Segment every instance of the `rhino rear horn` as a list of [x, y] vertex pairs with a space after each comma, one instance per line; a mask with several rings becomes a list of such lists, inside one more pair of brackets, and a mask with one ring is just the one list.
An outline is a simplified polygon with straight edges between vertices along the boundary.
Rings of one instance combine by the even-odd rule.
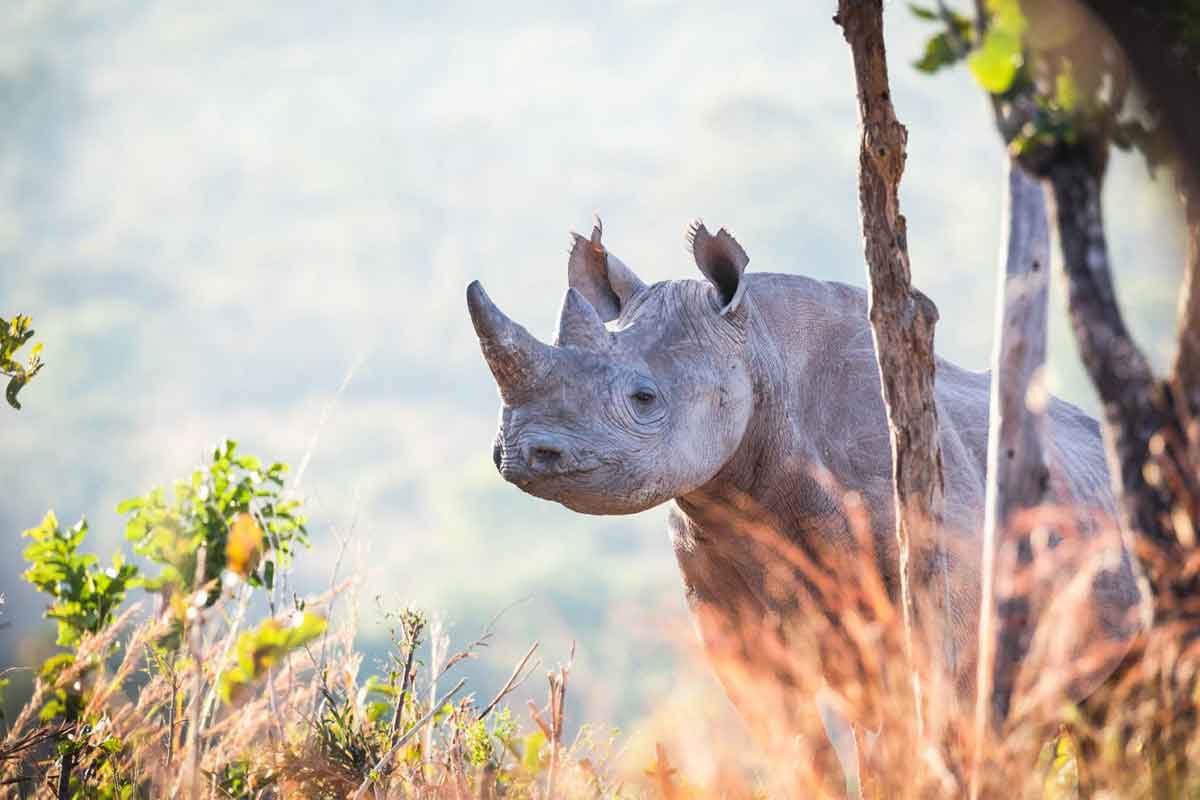
[[549, 371], [554, 350], [539, 340], [504, 314], [489, 298], [478, 281], [473, 281], [467, 288], [467, 304], [483, 355], [497, 383], [501, 397], [507, 403], [516, 401], [533, 388], [534, 384]]
[[750, 259], [735, 238], [722, 227], [714, 237], [698, 219], [689, 229], [688, 238], [697, 266], [719, 293], [723, 305], [719, 313], [723, 316], [736, 311], [744, 295], [745, 287], [744, 273]]
[[576, 288], [569, 288], [564, 299], [559, 318], [557, 334], [554, 345], [560, 347], [577, 347], [581, 349], [596, 350], [606, 349], [608, 342], [608, 333], [603, 322], [592, 304]]
[[645, 285], [630, 268], [606, 250], [602, 243], [602, 225], [597, 219], [589, 239], [572, 233], [573, 242], [568, 265], [568, 285], [578, 290], [597, 312], [601, 320], [606, 322], [617, 318], [623, 308]]

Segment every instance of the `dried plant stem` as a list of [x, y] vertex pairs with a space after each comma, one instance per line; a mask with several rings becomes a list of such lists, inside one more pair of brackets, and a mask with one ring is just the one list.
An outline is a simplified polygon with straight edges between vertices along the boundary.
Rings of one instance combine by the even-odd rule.
[[[548, 673], [549, 691], [549, 737], [551, 748], [546, 783], [546, 800], [554, 800], [559, 763], [563, 724], [565, 699], [568, 677], [574, 661], [575, 645], [572, 643], [568, 661], [556, 671]], [[539, 720], [544, 729], [545, 725]]]
[[398, 751], [431, 720], [442, 706], [462, 689], [467, 680], [461, 678], [456, 685], [433, 704], [427, 714], [420, 719], [399, 738], [391, 748], [374, 766], [353, 796], [353, 800], [362, 800], [366, 792], [375, 781]]
[[[193, 663], [192, 667], [193, 681], [188, 714], [187, 765], [180, 777], [188, 782], [189, 788], [187, 795], [192, 800], [199, 800], [199, 750], [200, 742], [199, 729], [200, 723], [199, 714], [203, 683], [203, 613], [198, 607], [192, 606], [197, 610], [196, 617], [186, 632], [186, 638]], [[197, 552], [196, 570], [193, 585], [196, 591], [203, 591], [207, 550], [206, 545], [201, 545]], [[188, 600], [195, 603], [194, 597]]]
[[407, 644], [407, 652], [402, 676], [401, 689], [398, 695], [393, 716], [391, 721], [390, 740], [394, 743], [398, 735], [403, 713], [404, 703], [412, 685], [413, 674], [412, 669], [413, 662], [418, 643], [419, 628], [412, 631]]
[[[248, 608], [250, 596], [247, 586], [243, 584], [240, 588], [237, 608], [234, 619], [230, 626], [224, 642], [214, 675], [220, 676], [228, 662], [229, 654], [232, 648]], [[201, 724], [207, 725], [216, 701], [218, 681], [214, 680], [210, 686], [204, 701], [200, 717]]]
[[539, 642], [535, 641], [524, 656], [518, 663], [507, 681], [500, 690], [480, 713], [477, 719], [482, 720], [510, 693], [522, 684], [528, 677], [536, 666], [531, 667], [529, 671], [522, 675], [523, 671], [539, 645]]

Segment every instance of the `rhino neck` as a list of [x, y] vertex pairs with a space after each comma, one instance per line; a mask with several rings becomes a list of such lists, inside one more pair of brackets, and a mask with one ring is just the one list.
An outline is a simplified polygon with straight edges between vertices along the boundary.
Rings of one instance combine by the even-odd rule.
[[[826, 540], [843, 538], [846, 526], [839, 521], [838, 504], [818, 480], [828, 467], [823, 457], [824, 440], [821, 420], [813, 414], [814, 406], [798, 401], [806, 375], [811, 378], [812, 363], [828, 345], [830, 322], [827, 304], [794, 302], [781, 309], [775, 306], [776, 287], [754, 292], [755, 284], [751, 284], [749, 337], [750, 373], [754, 388], [752, 417], [735, 453], [709, 482], [676, 500], [678, 508], [707, 541], [720, 541], [752, 527], [781, 534], [797, 544], [808, 545], [814, 528], [821, 528], [820, 537]], [[763, 275], [768, 279], [782, 276]]]
[[[819, 561], [832, 550], [845, 554], [858, 545], [842, 508], [842, 491], [853, 490], [873, 509], [890, 509], [890, 453], [883, 438], [868, 459], [844, 441], [848, 429], [861, 439], [865, 428], [885, 423], [864, 298], [859, 290], [797, 276], [754, 275], [747, 298], [753, 301], [750, 347], [755, 406], [747, 430], [737, 450], [712, 480], [675, 501], [681, 522], [673, 535], [681, 565], [706, 561], [709, 569], [732, 569], [744, 575], [761, 573], [769, 552], [753, 543], [774, 539]], [[874, 519], [876, 560], [891, 589], [894, 559], [887, 551], [895, 537], [885, 535], [891, 520], [885, 513]], [[844, 483], [835, 488], [827, 480], [834, 474]]]

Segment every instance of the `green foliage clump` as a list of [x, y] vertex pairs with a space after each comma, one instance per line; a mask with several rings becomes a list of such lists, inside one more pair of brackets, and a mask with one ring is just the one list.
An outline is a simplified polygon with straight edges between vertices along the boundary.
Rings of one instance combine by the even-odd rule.
[[[117, 513], [128, 515], [126, 538], [133, 543], [135, 552], [164, 567], [158, 576], [146, 581], [147, 588], [175, 587], [183, 600], [228, 568], [244, 577], [251, 586], [273, 588], [276, 566], [288, 566], [297, 546], [309, 544], [304, 517], [299, 514], [300, 502], [284, 499], [282, 492], [287, 465], [276, 462], [264, 468], [258, 457], [238, 454], [236, 441], [226, 440], [214, 450], [210, 466], [193, 472], [189, 480], [176, 483], [171, 501], [160, 487], [143, 496], [121, 502]], [[211, 606], [219, 595], [209, 592], [203, 605]], [[204, 553], [203, 569], [197, 572], [199, 553]]]
[[276, 665], [291, 652], [320, 637], [326, 631], [326, 620], [316, 614], [297, 610], [286, 623], [273, 619], [267, 619], [255, 630], [240, 634], [237, 641], [237, 665], [221, 675], [219, 690], [222, 699], [229, 704], [245, 694], [246, 690], [264, 677], [268, 670]]
[[[1061, 145], [1074, 147], [1100, 130], [1110, 134], [1116, 144], [1142, 149], [1153, 164], [1152, 144], [1158, 146], [1149, 128], [1137, 120], [1115, 121], [1127, 95], [1123, 88], [1102, 91], [1102, 85], [1122, 87], [1127, 80], [1106, 63], [1084, 58], [1076, 50], [1033, 47], [1031, 23], [1018, 0], [987, 0], [983, 35], [968, 19], [941, 3], [936, 11], [928, 7], [910, 6], [916, 17], [943, 26], [926, 44], [924, 56], [915, 63], [919, 70], [931, 73], [964, 61], [978, 85], [991, 96], [1003, 115], [1002, 133], [1013, 156], [1037, 161]], [[1038, 19], [1043, 28], [1067, 25], [1057, 36], [1079, 49], [1078, 19]], [[1020, 106], [1020, 114], [1013, 115], [1013, 108]]]
[[217, 771], [208, 773], [207, 777], [213, 786], [220, 790], [220, 797], [242, 800], [261, 797], [263, 790], [272, 788], [275, 784], [276, 778], [270, 771], [259, 768], [247, 758], [238, 758], [224, 765]]
[[52, 599], [45, 616], [58, 622], [57, 644], [64, 647], [74, 647], [84, 633], [96, 634], [111, 623], [116, 612], [125, 598], [127, 589], [138, 584], [138, 569], [125, 561], [120, 553], [114, 554], [111, 567], [100, 568], [98, 556], [78, 552], [79, 548], [89, 529], [84, 518], [68, 529], [61, 528], [54, 513], [48, 512], [39, 526], [27, 530], [22, 534], [33, 541], [22, 554], [30, 566], [21, 576]]
[[497, 763], [503, 759], [503, 752], [507, 751], [522, 757], [522, 764], [536, 772], [541, 766], [539, 754], [545, 741], [544, 735], [539, 731], [529, 736], [536, 736], [538, 740], [534, 744], [529, 764], [523, 756], [531, 753], [526, 747], [524, 755], [516, 749], [518, 726], [509, 709], [504, 708], [491, 715], [490, 726], [487, 720], [482, 719], [474, 721], [467, 726], [465, 734], [467, 759], [470, 763], [478, 767]]
[[20, 410], [21, 406], [18, 400], [18, 392], [41, 370], [43, 363], [40, 356], [42, 349], [42, 343], [34, 344], [25, 363], [21, 363], [17, 358], [17, 351], [32, 339], [35, 332], [31, 329], [32, 320], [27, 316], [18, 314], [11, 320], [0, 319], [0, 373], [9, 378], [5, 393], [7, 401], [12, 408]]
[[1003, 95], [1013, 87], [1025, 66], [1024, 39], [1028, 25], [1018, 0], [987, 0], [988, 25], [981, 39], [975, 24], [966, 16], [942, 4], [936, 9], [913, 4], [908, 7], [915, 16], [927, 22], [940, 23], [944, 29], [927, 40], [923, 55], [913, 64], [921, 71], [931, 73], [952, 66], [965, 59], [969, 69], [979, 85], [991, 94]]
[[[531, 674], [532, 647], [503, 688], [480, 710], [471, 696], [452, 702], [466, 680], [439, 694], [428, 683], [418, 692], [418, 674], [427, 667], [432, 685], [490, 640], [490, 630], [455, 655], [425, 641], [431, 619], [414, 608], [390, 614], [392, 647], [379, 673], [358, 682], [358, 662], [347, 636], [328, 633], [326, 619], [310, 609], [330, 599], [295, 600], [293, 613], [242, 627], [253, 587], [273, 586], [272, 564], [286, 565], [307, 537], [298, 502], [283, 499], [283, 463], [265, 467], [227, 441], [215, 450], [212, 463], [177, 485], [172, 502], [159, 490], [121, 504], [129, 537], [139, 554], [161, 567], [160, 575], [148, 580], [118, 554], [106, 569], [95, 555], [80, 553], [88, 532], [86, 520], [64, 530], [52, 512], [27, 534], [25, 579], [51, 598], [45, 617], [56, 621], [61, 652], [46, 660], [37, 674], [34, 695], [0, 743], [0, 785], [57, 786], [58, 797], [127, 799], [211, 794], [228, 798], [345, 798], [369, 790], [373, 796], [541, 796], [543, 786], [557, 796], [621, 797], [577, 747], [594, 747], [585, 736], [569, 748], [562, 743], [562, 705], [566, 678], [551, 681], [551, 705], [531, 714], [538, 727], [525, 734], [501, 701]], [[129, 589], [137, 585], [158, 593], [164, 604], [124, 638], [122, 629], [134, 615], [119, 611]], [[240, 575], [238, 594], [219, 590], [230, 574]], [[431, 664], [423, 664], [417, 652], [428, 644]]]
[[946, 29], [927, 39], [923, 54], [914, 64], [917, 69], [923, 72], [932, 74], [944, 68], [952, 66], [965, 57], [969, 45], [974, 41], [976, 34], [974, 23], [965, 16], [949, 9], [936, 10], [910, 3], [909, 8], [916, 17], [931, 22], [944, 21]]
[[129, 758], [129, 747], [121, 737], [114, 734], [111, 719], [106, 713], [99, 713], [67, 730], [56, 744], [55, 750], [60, 763], [69, 762], [81, 765], [81, 769], [73, 770], [69, 777], [69, 797], [102, 800], [130, 800], [138, 796], [138, 777]]
[[[1085, 147], [1097, 167], [1104, 167], [1107, 144], [1141, 153], [1152, 172], [1169, 157], [1169, 144], [1162, 128], [1128, 101], [1130, 77], [1120, 58], [1101, 57], [1095, 31], [1089, 29], [1084, 15], [1071, 12], [1070, 4], [1048, 3], [1024, 5], [1018, 0], [986, 0], [982, 35], [973, 21], [939, 1], [937, 8], [910, 4], [910, 9], [917, 18], [940, 25], [941, 29], [927, 40], [923, 53], [913, 65], [929, 74], [965, 61], [975, 80], [992, 98], [1007, 119], [1000, 127], [1012, 154], [1033, 167], [1058, 148]], [[1175, 0], [1163, 8], [1180, 49], [1200, 49], [1200, 5], [1188, 0]], [[1022, 106], [1018, 114], [1011, 114], [1015, 105]]]
[[1024, 62], [1023, 51], [1023, 37], [1028, 26], [1018, 0], [987, 0], [987, 6], [990, 16], [990, 23], [979, 46], [967, 57], [968, 67], [977, 81], [984, 89], [993, 94], [1003, 94], [1009, 90]]

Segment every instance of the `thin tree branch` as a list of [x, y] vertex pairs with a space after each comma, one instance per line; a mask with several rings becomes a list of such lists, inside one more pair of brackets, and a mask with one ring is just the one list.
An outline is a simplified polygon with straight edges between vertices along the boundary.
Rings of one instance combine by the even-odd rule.
[[478, 719], [483, 720], [498, 704], [502, 699], [521, 685], [531, 675], [537, 664], [522, 676], [522, 672], [539, 645], [536, 640], [516, 666], [509, 678], [501, 689], [480, 713]]

